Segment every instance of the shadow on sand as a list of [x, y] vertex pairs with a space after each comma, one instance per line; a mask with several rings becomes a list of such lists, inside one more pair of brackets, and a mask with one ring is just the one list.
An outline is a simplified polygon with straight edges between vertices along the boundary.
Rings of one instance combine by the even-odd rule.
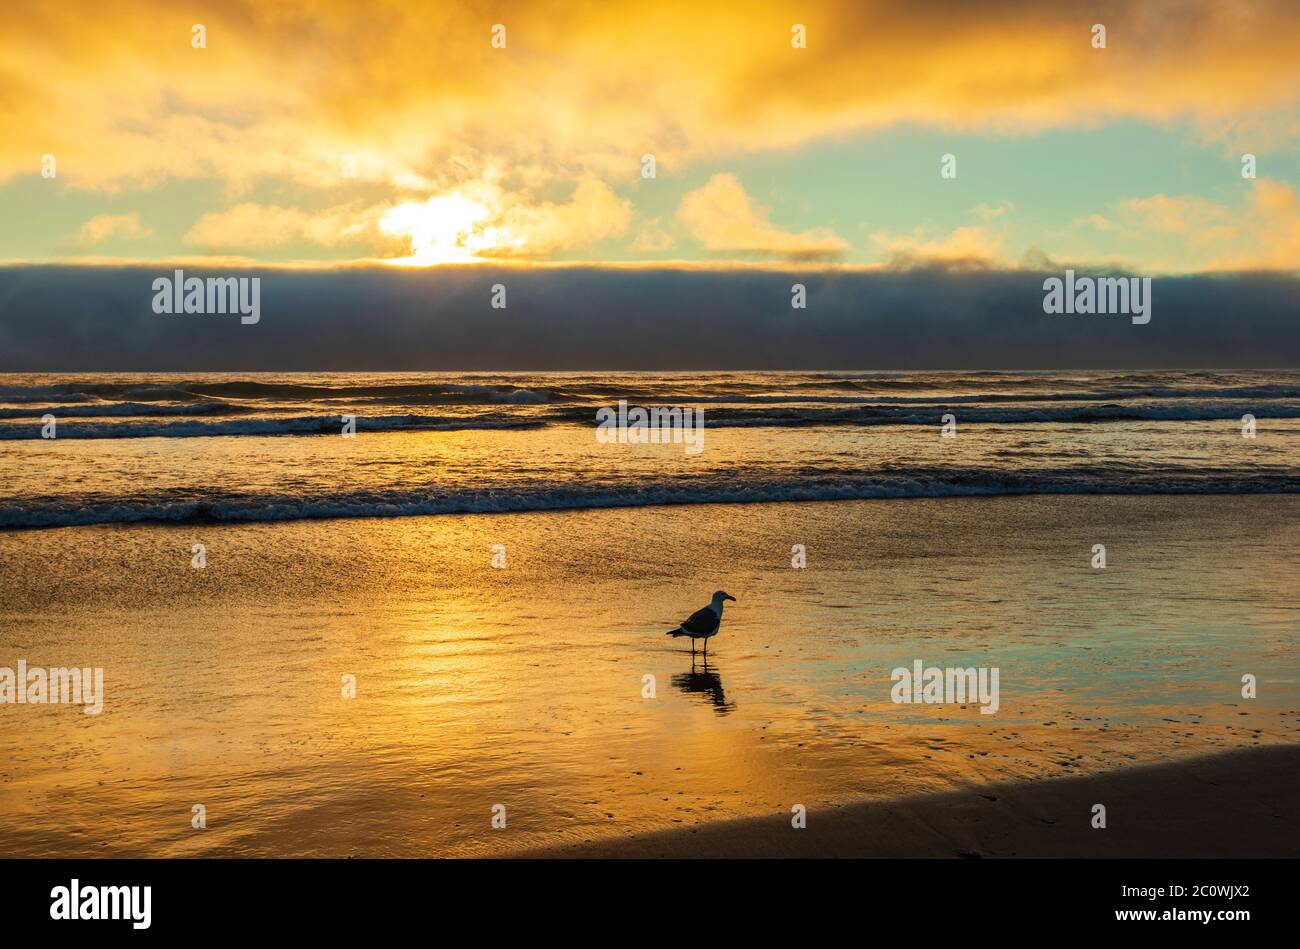
[[[1029, 781], [1009, 780], [942, 792], [860, 802], [821, 810], [805, 831], [791, 832], [789, 812], [704, 823], [696, 827], [540, 850], [529, 856], [811, 858], [1033, 857], [1038, 858], [1292, 858], [1300, 853], [1300, 822], [1294, 809], [1294, 789], [1300, 785], [1300, 748], [1292, 744], [1249, 748], [1092, 774]], [[1107, 803], [1111, 822], [1105, 833], [1092, 827], [1091, 808], [1100, 800]]]

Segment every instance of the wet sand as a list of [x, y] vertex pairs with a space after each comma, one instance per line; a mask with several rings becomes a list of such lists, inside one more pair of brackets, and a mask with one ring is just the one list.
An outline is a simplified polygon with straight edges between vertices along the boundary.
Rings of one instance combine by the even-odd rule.
[[[729, 505], [246, 524], [128, 525], [0, 533], [0, 664], [104, 667], [103, 714], [47, 704], [0, 708], [0, 856], [502, 856], [682, 830], [690, 841], [726, 839], [736, 819], [770, 820], [786, 833], [792, 802], [809, 808], [801, 845], [813, 853], [904, 852], [1055, 853], [1069, 838], [980, 836], [1016, 800], [1052, 803], [1022, 811], [1035, 834], [1061, 833], [1072, 818], [1086, 837], [1091, 790], [1070, 808], [1056, 779], [1201, 758], [1233, 749], [1300, 743], [1300, 662], [1296, 641], [1300, 496], [1045, 496]], [[891, 670], [919, 659], [928, 664], [1001, 668], [999, 711], [985, 715], [973, 704], [902, 705], [891, 702]], [[663, 633], [722, 587], [736, 595], [705, 664]], [[906, 798], [935, 833], [885, 847], [893, 828], [868, 818]], [[1162, 856], [1218, 845], [1210, 840], [1143, 837]], [[1239, 813], [1213, 796], [1187, 806], [1185, 816]], [[880, 831], [834, 832], [833, 814], [858, 815]], [[1107, 840], [1118, 839], [1129, 812], [1113, 805]], [[1259, 677], [1259, 698], [1241, 697], [1242, 674]], [[1108, 545], [1106, 570], [1089, 565], [1094, 543]], [[791, 544], [807, 546], [807, 568], [791, 567]], [[207, 567], [191, 567], [194, 543], [206, 544]], [[490, 564], [497, 543], [510, 552], [505, 570]], [[495, 805], [508, 809], [507, 828], [490, 825]], [[341, 695], [342, 676], [356, 676], [356, 698]], [[206, 807], [206, 829], [191, 826], [193, 806]], [[969, 789], [1005, 786], [990, 803]], [[1294, 848], [1294, 830], [1269, 843]]]
[[[691, 829], [535, 851], [532, 857], [675, 858], [1293, 858], [1300, 856], [1300, 814], [1296, 808], [1296, 791], [1300, 786], [1300, 746], [1237, 750], [1173, 763], [1135, 767], [1093, 775], [974, 786], [967, 790], [807, 811], [805, 829], [794, 829], [790, 813], [731, 821]], [[1106, 806], [1106, 828], [1092, 827], [1094, 804]]]

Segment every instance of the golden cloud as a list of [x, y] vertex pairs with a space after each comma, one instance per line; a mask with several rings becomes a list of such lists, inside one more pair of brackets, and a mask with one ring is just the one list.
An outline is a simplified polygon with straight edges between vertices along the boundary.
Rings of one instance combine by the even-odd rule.
[[1158, 269], [1173, 271], [1214, 270], [1300, 270], [1300, 198], [1292, 186], [1264, 178], [1242, 180], [1247, 189], [1238, 203], [1211, 200], [1195, 195], [1154, 195], [1126, 200], [1115, 205], [1111, 218], [1096, 215], [1095, 225], [1138, 242], [1152, 234], [1167, 235], [1178, 241], [1180, 247], [1176, 261]]
[[411, 254], [404, 262], [415, 264], [444, 263], [499, 258], [543, 258], [556, 252], [589, 245], [627, 233], [632, 216], [631, 203], [616, 196], [606, 184], [591, 178], [580, 181], [568, 202], [531, 202], [526, 195], [509, 193], [492, 182], [471, 183], [423, 200], [406, 201], [387, 209], [379, 220], [380, 232], [408, 240]]
[[299, 209], [245, 202], [224, 211], [205, 213], [182, 238], [185, 244], [213, 251], [240, 249], [256, 250], [298, 243], [322, 246], [333, 246], [374, 242], [379, 239], [378, 222], [382, 209], [347, 205], [311, 212]]
[[962, 226], [938, 238], [926, 238], [918, 231], [912, 234], [904, 235], [881, 232], [872, 235], [872, 242], [893, 267], [939, 266], [951, 269], [1013, 266], [1005, 257], [1003, 243], [999, 236], [980, 226]]
[[626, 232], [632, 218], [631, 205], [602, 183], [591, 179], [580, 182], [569, 201], [530, 203], [525, 195], [508, 193], [494, 184], [479, 182], [425, 198], [369, 205], [354, 203], [310, 211], [294, 208], [243, 202], [224, 211], [204, 214], [184, 236], [184, 244], [216, 252], [239, 249], [255, 250], [299, 244], [319, 246], [360, 246], [379, 257], [404, 257], [403, 262], [425, 264], [500, 258], [542, 258], [557, 251], [588, 245]]
[[738, 179], [730, 173], [720, 173], [712, 176], [704, 186], [685, 195], [678, 210], [678, 219], [708, 251], [775, 257], [796, 260], [834, 259], [850, 249], [845, 241], [827, 229], [817, 229], [796, 233], [780, 229], [769, 221], [767, 209], [754, 205]]
[[140, 216], [137, 211], [118, 215], [104, 214], [93, 217], [85, 222], [79, 230], [79, 243], [84, 246], [92, 246], [112, 237], [131, 239], [146, 237], [153, 232], [141, 225]]
[[632, 243], [632, 249], [642, 252], [659, 253], [670, 249], [675, 245], [675, 241], [671, 234], [661, 226], [659, 218], [654, 218], [644, 222]]
[[[113, 4], [7, 4], [0, 8], [0, 123], [0, 180], [36, 172], [40, 155], [56, 154], [66, 186], [106, 190], [176, 178], [217, 178], [238, 193], [260, 180], [276, 177], [323, 188], [341, 185], [340, 164], [351, 156], [359, 180], [432, 191], [472, 178], [491, 160], [505, 159], [520, 188], [541, 179], [634, 178], [640, 156], [650, 151], [667, 170], [694, 158], [798, 144], [811, 138], [913, 121], [957, 128], [1024, 130], [1095, 124], [1117, 116], [1162, 121], [1188, 117], [1207, 135], [1239, 137], [1259, 117], [1294, 107], [1300, 94], [1300, 6], [1283, 0], [1096, 3], [1083, 15], [1076, 3], [807, 0], [789, 3], [713, 0], [641, 5], [543, 2], [508, 8], [475, 0], [453, 4], [303, 0], [210, 3], [193, 9], [161, 0], [119, 0]], [[1090, 46], [1092, 22], [1107, 26], [1107, 49]], [[491, 47], [491, 28], [500, 21], [507, 29], [506, 49]], [[807, 27], [808, 48], [791, 48], [791, 26]], [[196, 20], [205, 27], [205, 48], [191, 45]]]

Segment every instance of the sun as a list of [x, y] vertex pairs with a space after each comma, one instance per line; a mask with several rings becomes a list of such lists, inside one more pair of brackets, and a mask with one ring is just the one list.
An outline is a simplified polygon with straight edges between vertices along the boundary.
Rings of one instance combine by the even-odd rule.
[[405, 202], [390, 209], [379, 220], [380, 230], [389, 235], [408, 237], [413, 253], [408, 257], [393, 259], [390, 263], [418, 266], [483, 260], [480, 253], [505, 244], [500, 228], [488, 224], [497, 216], [497, 212], [486, 204], [458, 191], [420, 201]]

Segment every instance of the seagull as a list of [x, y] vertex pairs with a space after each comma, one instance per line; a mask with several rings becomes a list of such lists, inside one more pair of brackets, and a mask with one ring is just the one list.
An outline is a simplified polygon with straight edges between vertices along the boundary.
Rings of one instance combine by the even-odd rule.
[[677, 628], [667, 632], [667, 635], [675, 637], [689, 636], [692, 641], [692, 650], [694, 654], [696, 638], [703, 638], [705, 642], [704, 651], [707, 655], [707, 640], [719, 631], [725, 600], [736, 601], [736, 598], [723, 591], [718, 591], [713, 594], [709, 605], [695, 612]]

